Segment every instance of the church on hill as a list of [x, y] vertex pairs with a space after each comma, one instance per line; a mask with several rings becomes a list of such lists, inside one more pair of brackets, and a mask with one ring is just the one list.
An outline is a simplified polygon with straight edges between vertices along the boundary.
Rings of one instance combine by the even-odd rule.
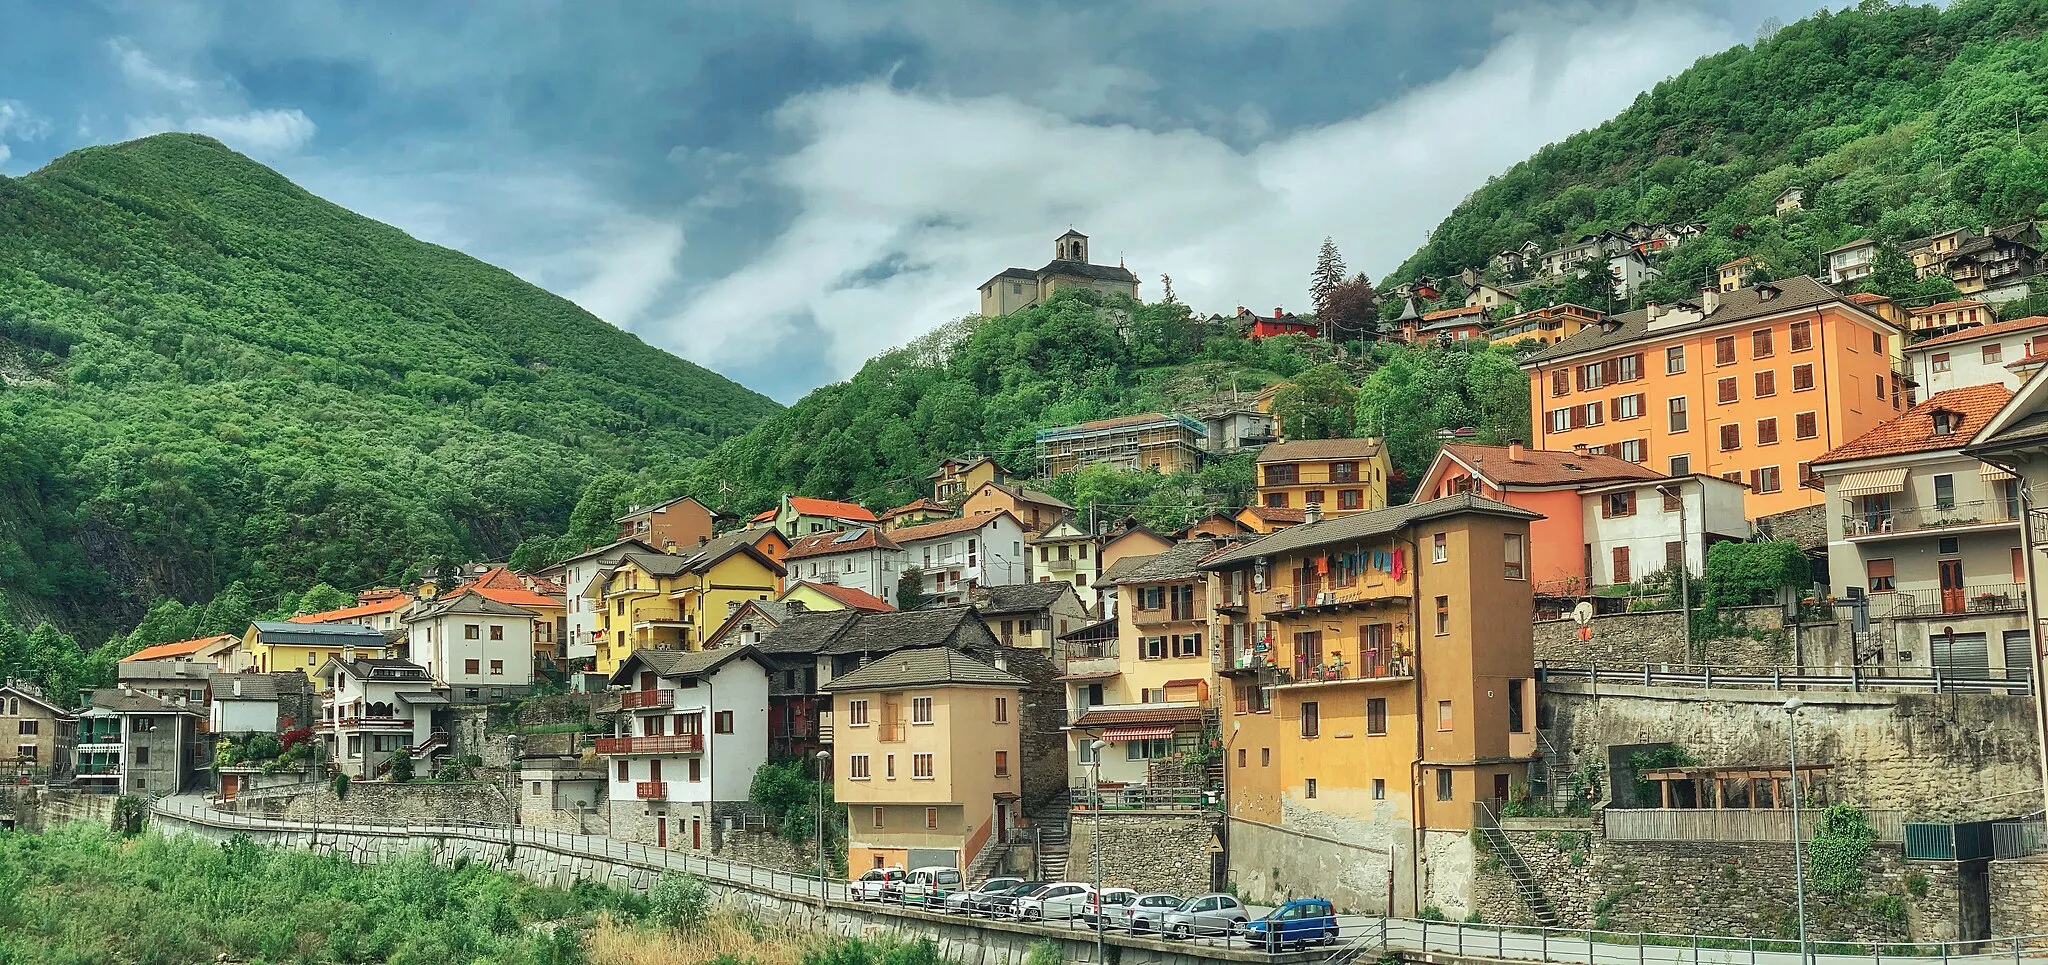
[[1044, 301], [1059, 289], [1078, 287], [1138, 297], [1138, 277], [1122, 265], [1112, 266], [1092, 264], [1089, 259], [1087, 236], [1071, 229], [1055, 240], [1055, 258], [1039, 269], [1009, 268], [995, 275], [980, 287], [980, 314], [984, 316], [1004, 315]]

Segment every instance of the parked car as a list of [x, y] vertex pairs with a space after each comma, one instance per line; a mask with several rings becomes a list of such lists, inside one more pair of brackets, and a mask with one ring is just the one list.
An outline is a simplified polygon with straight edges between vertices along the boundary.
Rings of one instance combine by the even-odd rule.
[[1247, 922], [1242, 932], [1248, 944], [1276, 952], [1287, 945], [1334, 944], [1339, 937], [1339, 926], [1329, 901], [1318, 898], [1302, 898], [1288, 901], [1264, 917]]
[[957, 914], [973, 914], [978, 912], [978, 902], [995, 894], [1006, 892], [1022, 883], [1024, 879], [1013, 877], [997, 877], [988, 879], [976, 888], [958, 891], [947, 896], [943, 904], [943, 910]]
[[1125, 904], [1123, 927], [1133, 935], [1164, 932], [1164, 917], [1178, 908], [1184, 900], [1179, 896], [1168, 893], [1148, 893], [1138, 895]]
[[1092, 905], [1094, 888], [1090, 885], [1076, 882], [1057, 882], [1016, 900], [1013, 916], [1022, 921], [1063, 921], [1078, 918]]
[[899, 867], [870, 870], [847, 885], [848, 898], [855, 901], [882, 901], [890, 899], [891, 884], [900, 884], [905, 875], [904, 869]]
[[1250, 917], [1249, 912], [1237, 898], [1229, 894], [1214, 893], [1190, 897], [1177, 908], [1165, 914], [1163, 932], [1166, 936], [1181, 939], [1200, 937], [1226, 937], [1236, 934], [1238, 930]]
[[901, 900], [906, 904], [914, 904], [929, 907], [942, 903], [947, 897], [961, 889], [962, 877], [958, 870], [949, 866], [932, 866], [913, 870], [906, 876], [900, 890]]
[[1123, 923], [1125, 907], [1139, 895], [1134, 889], [1119, 887], [1102, 888], [1097, 894], [1095, 900], [1084, 912], [1083, 919], [1091, 927], [1096, 926], [1098, 917], [1102, 919], [1103, 927], [1109, 928]]
[[979, 914], [994, 918], [1012, 917], [1016, 902], [1023, 897], [1045, 887], [1052, 883], [1044, 881], [1022, 881], [1007, 891], [992, 893], [977, 903]]

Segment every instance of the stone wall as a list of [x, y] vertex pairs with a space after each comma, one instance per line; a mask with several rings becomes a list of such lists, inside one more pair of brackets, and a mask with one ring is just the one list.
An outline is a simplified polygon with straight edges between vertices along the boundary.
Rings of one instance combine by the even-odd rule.
[[447, 712], [447, 729], [450, 736], [450, 757], [475, 756], [481, 758], [484, 768], [502, 772], [517, 756], [512, 746], [514, 735], [510, 729], [492, 722], [493, 707], [488, 705], [465, 705], [452, 707]]
[[[1646, 663], [1670, 665], [1674, 669], [1688, 663], [1680, 612], [1669, 610], [1595, 616], [1591, 622], [1591, 640], [1578, 640], [1579, 626], [1568, 618], [1533, 625], [1535, 659], [1567, 664], [1593, 663], [1608, 667], [1640, 666]], [[1781, 606], [1732, 607], [1722, 613], [1758, 636], [1730, 636], [1695, 642], [1695, 649], [1701, 656], [1692, 660], [1722, 667], [1767, 668], [1792, 665], [1818, 668], [1845, 666], [1854, 661], [1848, 639], [1840, 623], [1831, 621], [1786, 625]]]
[[392, 824], [468, 824], [504, 826], [514, 825], [518, 811], [502, 785], [474, 782], [446, 783], [421, 781], [412, 783], [352, 782], [345, 799], [337, 798], [330, 783], [253, 790], [236, 796], [236, 812], [250, 816], [341, 823]]
[[45, 791], [35, 803], [33, 827], [48, 827], [72, 821], [92, 821], [104, 824], [111, 823], [116, 796], [112, 795], [50, 789]]
[[[2031, 698], [2000, 693], [1930, 694], [1805, 690], [1798, 695], [1807, 703], [1799, 719], [1800, 761], [1832, 766], [1815, 787], [1828, 799], [1868, 809], [1905, 811], [1908, 819], [1951, 822], [2010, 816], [2014, 793], [2041, 787], [2040, 763]], [[1539, 696], [1547, 737], [1564, 758], [1556, 766], [1569, 769], [1607, 760], [1607, 747], [1671, 742], [1705, 765], [1781, 765], [1787, 758], [1787, 722], [1781, 704], [1789, 694], [1765, 690], [1650, 688], [1551, 681]], [[1608, 780], [1627, 780], [1630, 776], [1609, 773]]]
[[1244, 899], [1255, 904], [1274, 904], [1291, 897], [1314, 895], [1329, 898], [1341, 913], [1385, 914], [1390, 886], [1394, 889], [1394, 908], [1399, 912], [1411, 912], [1415, 906], [1408, 889], [1407, 867], [1412, 850], [1406, 828], [1358, 820], [1336, 830], [1342, 838], [1261, 823], [1234, 819], [1229, 822], [1229, 879]]
[[1990, 935], [1996, 937], [2048, 934], [2048, 855], [2036, 855], [2025, 858], [1990, 862], [1989, 870]]
[[[1211, 846], [1218, 832], [1217, 818], [1205, 812], [1171, 811], [1104, 812], [1100, 815], [1102, 878], [1105, 885], [1126, 886], [1142, 891], [1164, 891], [1187, 896], [1213, 890]], [[1077, 812], [1070, 819], [1069, 873], [1081, 881], [1090, 879], [1096, 842], [1095, 815]]]
[[1460, 831], [1427, 830], [1423, 835], [1423, 877], [1421, 904], [1425, 916], [1431, 908], [1452, 920], [1464, 920], [1477, 910], [1475, 883], [1480, 854], [1473, 834]]

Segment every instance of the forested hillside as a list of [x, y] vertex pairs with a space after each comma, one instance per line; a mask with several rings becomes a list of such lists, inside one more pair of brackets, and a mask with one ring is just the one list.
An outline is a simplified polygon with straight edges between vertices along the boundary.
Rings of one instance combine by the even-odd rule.
[[[1546, 148], [1496, 178], [1462, 202], [1392, 278], [1443, 277], [1486, 264], [1491, 254], [1533, 239], [1543, 246], [1628, 222], [1705, 221], [1707, 235], [1674, 251], [1663, 263], [1664, 278], [1642, 294], [1667, 301], [1696, 290], [1717, 263], [1754, 254], [1772, 276], [1819, 272], [1819, 253], [1864, 236], [1890, 244], [1959, 226], [2000, 225], [2048, 213], [2048, 15], [2048, 0], [1956, 0], [1945, 8], [1866, 1], [1840, 13], [1819, 12], [1756, 42], [1712, 56], [1648, 92], [1611, 121]], [[1896, 297], [1938, 297], [1938, 292], [1912, 292], [1910, 268], [1872, 283]], [[1806, 188], [1805, 210], [1778, 217], [1771, 202], [1788, 185]]]
[[73, 153], [22, 179], [0, 178], [0, 585], [21, 615], [54, 616], [90, 629], [129, 622], [158, 595], [203, 601], [238, 579], [258, 601], [324, 581], [347, 589], [397, 577], [400, 567], [442, 555], [500, 557], [530, 533], [560, 530], [588, 478], [608, 467], [635, 469], [700, 453], [778, 410], [769, 399], [656, 349], [508, 273], [328, 204], [207, 137], [167, 135]]

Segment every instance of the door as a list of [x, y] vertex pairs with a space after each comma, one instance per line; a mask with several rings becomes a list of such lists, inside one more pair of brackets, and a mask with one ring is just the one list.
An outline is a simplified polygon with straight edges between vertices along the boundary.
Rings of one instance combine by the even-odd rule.
[[1958, 633], [1951, 627], [1943, 627], [1930, 634], [1930, 653], [1934, 667], [1942, 676], [1982, 680], [1990, 675], [1986, 633]]
[[235, 799], [238, 789], [239, 776], [230, 774], [221, 776], [220, 780], [221, 784], [220, 791], [221, 797], [225, 800], [231, 801]]
[[1508, 800], [1510, 783], [1509, 775], [1502, 773], [1493, 775], [1493, 796], [1495, 800], [1495, 810], [1497, 815], [1502, 805]]
[[692, 849], [699, 850], [703, 848], [701, 831], [702, 829], [701, 819], [696, 818], [692, 818], [690, 823], [691, 835], [691, 845]]
[[994, 810], [994, 841], [999, 844], [1007, 840], [1007, 803], [998, 800]]
[[1962, 561], [1958, 559], [1943, 559], [1938, 561], [1939, 578], [1942, 612], [1946, 614], [1956, 614], [1965, 612], [1966, 606], [1965, 592], [1963, 582]]
[[668, 831], [666, 817], [657, 817], [657, 847], [665, 850], [668, 846]]
[[2031, 678], [2034, 667], [2031, 634], [2025, 630], [2009, 630], [2004, 632], [2002, 642], [2005, 670], [2004, 679], [2023, 681]]

